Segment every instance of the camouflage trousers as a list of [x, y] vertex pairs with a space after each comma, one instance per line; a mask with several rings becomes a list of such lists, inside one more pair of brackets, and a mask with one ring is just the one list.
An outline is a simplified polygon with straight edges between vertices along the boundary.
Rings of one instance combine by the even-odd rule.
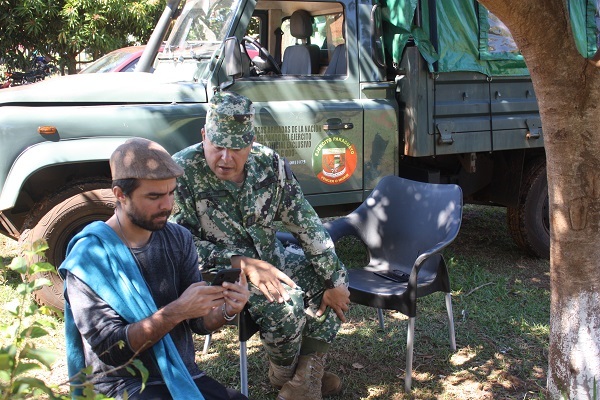
[[260, 327], [260, 337], [269, 359], [276, 363], [293, 358], [299, 353], [303, 338], [310, 338], [331, 344], [341, 326], [341, 321], [329, 307], [322, 316], [317, 319], [316, 314], [320, 306], [324, 291], [323, 280], [316, 274], [314, 269], [307, 261], [301, 249], [288, 246], [285, 250], [286, 264], [282, 271], [296, 283], [297, 287], [293, 289], [283, 284], [291, 299], [283, 303], [269, 302], [259, 289], [252, 284], [248, 284], [251, 292], [249, 300], [250, 306], [249, 311], [252, 317]]

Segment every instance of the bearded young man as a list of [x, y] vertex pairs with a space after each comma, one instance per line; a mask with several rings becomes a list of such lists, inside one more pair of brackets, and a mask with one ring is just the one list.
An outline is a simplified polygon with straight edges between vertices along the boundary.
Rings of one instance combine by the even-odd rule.
[[[158, 144], [147, 139], [133, 138], [117, 148], [110, 159], [114, 193], [117, 203], [114, 215], [106, 222], [94, 222], [73, 238], [68, 247], [67, 256], [59, 270], [65, 281], [65, 319], [69, 375], [72, 379], [85, 367], [91, 367], [89, 377], [96, 391], [110, 397], [138, 400], [247, 399], [243, 395], [227, 388], [205, 374], [196, 364], [192, 333], [207, 334], [221, 327], [243, 309], [249, 297], [246, 278], [242, 275], [237, 283], [224, 283], [220, 286], [208, 286], [202, 280], [198, 265], [198, 258], [190, 231], [167, 221], [173, 207], [176, 178], [184, 172], [172, 160], [168, 152]], [[124, 367], [137, 357], [150, 372], [144, 389], [140, 375], [133, 376]]]

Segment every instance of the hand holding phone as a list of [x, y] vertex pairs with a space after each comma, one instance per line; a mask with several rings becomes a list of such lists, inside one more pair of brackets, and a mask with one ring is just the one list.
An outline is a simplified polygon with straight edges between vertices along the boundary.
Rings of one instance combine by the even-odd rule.
[[241, 269], [237, 268], [229, 268], [231, 269], [226, 269], [218, 271], [216, 275], [211, 284], [213, 286], [220, 285], [224, 282], [234, 283], [239, 280], [241, 271]]

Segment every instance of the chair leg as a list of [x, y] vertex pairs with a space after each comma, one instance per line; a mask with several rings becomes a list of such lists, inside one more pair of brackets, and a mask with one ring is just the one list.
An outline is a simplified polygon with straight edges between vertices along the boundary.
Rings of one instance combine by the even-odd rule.
[[246, 396], [248, 396], [248, 387], [247, 364], [247, 347], [246, 341], [240, 341], [240, 377], [241, 393]]
[[415, 317], [410, 317], [408, 322], [407, 343], [406, 373], [405, 374], [405, 392], [409, 393], [411, 391], [412, 375], [413, 352], [414, 338], [414, 331]]
[[205, 341], [203, 349], [203, 353], [204, 355], [208, 354], [208, 349], [211, 343], [212, 338], [212, 334], [209, 334], [205, 336]]
[[384, 325], [384, 321], [383, 310], [379, 308], [378, 307], [377, 312], [378, 316], [379, 324], [381, 330], [384, 330], [385, 326]]
[[453, 313], [451, 295], [450, 293], [446, 293], [445, 297], [449, 323], [450, 341], [451, 350], [456, 351], [455, 331]]

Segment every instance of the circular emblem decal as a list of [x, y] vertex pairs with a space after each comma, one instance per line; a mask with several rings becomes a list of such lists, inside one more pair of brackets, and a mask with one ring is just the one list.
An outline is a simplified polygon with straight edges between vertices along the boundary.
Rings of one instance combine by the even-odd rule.
[[357, 161], [357, 154], [356, 147], [344, 137], [336, 136], [331, 136], [322, 140], [316, 147], [312, 157], [313, 169], [318, 179], [326, 184], [335, 185], [343, 183], [351, 177], [356, 169]]

